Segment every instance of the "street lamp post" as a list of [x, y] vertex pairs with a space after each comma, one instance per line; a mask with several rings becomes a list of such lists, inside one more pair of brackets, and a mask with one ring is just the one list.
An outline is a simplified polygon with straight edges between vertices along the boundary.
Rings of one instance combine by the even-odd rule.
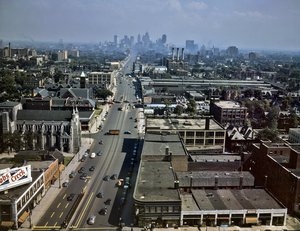
[[89, 130], [89, 140], [90, 142], [89, 143], [91, 144], [91, 130]]

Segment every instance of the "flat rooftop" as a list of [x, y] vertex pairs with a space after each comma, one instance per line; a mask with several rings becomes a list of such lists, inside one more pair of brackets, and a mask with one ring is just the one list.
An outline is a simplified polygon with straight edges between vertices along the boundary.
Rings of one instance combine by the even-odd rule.
[[194, 172], [176, 172], [177, 178], [179, 181], [179, 186], [182, 187], [190, 187], [191, 181], [192, 183], [192, 187], [214, 187], [216, 178], [217, 178], [219, 187], [238, 187], [240, 184], [241, 177], [243, 186], [254, 186], [254, 178], [252, 174], [250, 172], [246, 171], [241, 172], [235, 171], [196, 171]]
[[217, 102], [214, 102], [215, 105], [224, 109], [232, 109], [245, 108], [247, 107], [243, 107], [238, 103], [234, 101], [221, 101]]
[[179, 136], [176, 134], [165, 135], [157, 134], [146, 134], [145, 137], [143, 147], [142, 155], [152, 155], [161, 156], [166, 154], [167, 147], [172, 154], [173, 155], [186, 155], [185, 150], [182, 143], [181, 142]]
[[225, 155], [192, 155], [191, 157], [193, 161], [200, 162], [229, 162], [240, 161], [241, 159], [241, 157], [237, 155], [229, 155], [223, 154]]
[[140, 165], [139, 171], [136, 183], [134, 195], [133, 196], [135, 200], [144, 202], [151, 201], [180, 201], [180, 198], [178, 190], [174, 188], [174, 175], [173, 170], [170, 162], [150, 161], [142, 161]]
[[193, 196], [200, 210], [239, 210], [250, 209], [248, 210], [255, 209], [283, 209], [283, 207], [272, 197], [263, 189], [244, 189], [240, 190], [236, 189], [219, 189], [217, 190], [192, 190]]
[[[204, 118], [193, 119], [191, 118], [186, 119], [182, 118], [172, 118], [174, 119], [166, 118], [147, 118], [146, 123], [146, 129], [149, 130], [154, 130], [152, 129], [159, 130], [205, 130], [205, 125], [206, 119]], [[224, 130], [224, 128], [219, 125], [214, 119], [210, 118], [209, 121], [209, 129], [212, 130]]]

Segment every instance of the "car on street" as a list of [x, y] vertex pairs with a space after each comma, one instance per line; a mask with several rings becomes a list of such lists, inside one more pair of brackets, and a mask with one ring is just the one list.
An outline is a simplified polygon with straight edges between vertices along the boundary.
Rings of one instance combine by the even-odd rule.
[[131, 134], [131, 131], [127, 130], [123, 132], [125, 133], [123, 134]]
[[93, 216], [89, 217], [87, 222], [89, 225], [93, 225], [95, 222], [96, 216], [92, 215]]
[[68, 187], [69, 183], [69, 181], [64, 181], [66, 182], [63, 182], [62, 186], [64, 187]]
[[81, 162], [83, 162], [88, 158], [84, 156], [81, 158]]
[[82, 173], [85, 172], [85, 168], [83, 167], [81, 167], [78, 171], [78, 173]]
[[110, 178], [112, 180], [116, 180], [117, 178], [117, 174], [113, 174]]
[[103, 198], [103, 196], [104, 196], [102, 192], [100, 192], [95, 196], [98, 198]]
[[82, 173], [80, 177], [81, 180], [85, 180], [87, 178], [87, 174], [86, 173]]
[[102, 208], [99, 212], [100, 215], [106, 215], [107, 213], [107, 208], [105, 207], [106, 208]]
[[92, 165], [89, 169], [89, 171], [94, 171], [95, 169], [94, 165], [93, 167]]
[[72, 201], [74, 199], [75, 195], [75, 193], [71, 193], [67, 198], [67, 201]]
[[111, 176], [106, 175], [103, 179], [105, 181], [109, 181], [110, 177]]
[[109, 198], [103, 203], [106, 205], [110, 205], [111, 201], [111, 199]]
[[74, 178], [76, 176], [76, 172], [74, 171], [73, 171], [69, 174], [69, 178]]
[[95, 158], [96, 157], [96, 153], [94, 152], [90, 154], [90, 158]]
[[101, 151], [100, 151], [96, 153], [97, 156], [101, 156], [102, 155]]

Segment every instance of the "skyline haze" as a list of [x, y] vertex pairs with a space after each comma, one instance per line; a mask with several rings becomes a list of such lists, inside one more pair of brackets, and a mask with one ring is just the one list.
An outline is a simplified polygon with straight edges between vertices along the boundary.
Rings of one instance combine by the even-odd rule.
[[157, 0], [128, 0], [124, 1], [114, 0], [107, 1], [103, 0], [96, 1], [92, 0], [67, 0], [63, 1], [55, 0], [42, 0], [38, 1], [32, 0], [19, 1], [15, 0], [6, 1], [0, 0], [0, 39], [9, 40], [58, 41], [62, 39], [66, 42], [90, 42], [113, 41], [113, 35], [118, 35], [119, 39], [126, 35], [137, 37], [138, 33], [149, 33], [153, 41], [165, 34], [168, 38], [167, 43], [172, 43], [178, 45], [184, 45], [186, 40], [193, 40], [200, 45], [222, 47], [234, 45], [240, 48], [295, 50], [300, 50], [300, 30], [297, 24], [300, 20], [300, 1], [294, 0], [287, 0], [283, 1], [277, 0], [229, 0], [225, 1], [215, 0], [167, 0], [163, 1]]

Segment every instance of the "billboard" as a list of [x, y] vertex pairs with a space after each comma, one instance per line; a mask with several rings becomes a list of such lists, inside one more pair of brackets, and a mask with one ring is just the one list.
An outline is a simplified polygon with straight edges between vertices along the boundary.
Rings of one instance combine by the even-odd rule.
[[32, 182], [31, 171], [31, 165], [26, 165], [28, 166], [24, 166], [10, 169], [11, 168], [1, 169], [0, 172], [0, 192], [3, 191], [16, 187]]

